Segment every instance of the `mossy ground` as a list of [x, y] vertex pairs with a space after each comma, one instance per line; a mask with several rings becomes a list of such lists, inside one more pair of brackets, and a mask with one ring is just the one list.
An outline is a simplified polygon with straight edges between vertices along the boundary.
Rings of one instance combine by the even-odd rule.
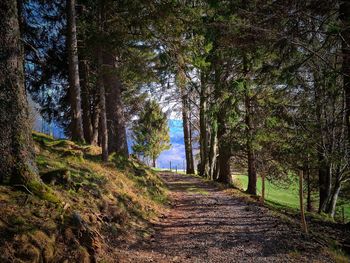
[[[125, 243], [135, 242], [140, 238], [148, 235], [147, 226], [160, 214], [164, 212], [164, 205], [167, 201], [167, 192], [163, 183], [154, 172], [135, 159], [121, 159], [116, 156], [112, 156], [108, 163], [101, 163], [100, 158], [100, 148], [86, 145], [78, 145], [68, 140], [55, 140], [51, 137], [40, 133], [34, 133], [35, 148], [40, 174], [46, 181], [44, 194], [40, 195], [33, 194], [6, 186], [0, 186], [0, 251], [5, 251], [0, 256], [0, 262], [62, 262], [66, 260], [70, 262], [87, 262], [93, 260], [111, 262], [113, 257], [112, 247]], [[36, 189], [37, 185], [31, 185], [31, 189]]]

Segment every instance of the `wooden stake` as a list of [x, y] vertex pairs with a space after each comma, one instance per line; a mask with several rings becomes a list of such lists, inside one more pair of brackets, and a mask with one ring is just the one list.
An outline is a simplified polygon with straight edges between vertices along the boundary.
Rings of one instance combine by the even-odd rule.
[[301, 221], [301, 225], [304, 233], [307, 234], [308, 232], [305, 216], [304, 209], [303, 191], [303, 172], [301, 169], [299, 172], [299, 197], [300, 203]]

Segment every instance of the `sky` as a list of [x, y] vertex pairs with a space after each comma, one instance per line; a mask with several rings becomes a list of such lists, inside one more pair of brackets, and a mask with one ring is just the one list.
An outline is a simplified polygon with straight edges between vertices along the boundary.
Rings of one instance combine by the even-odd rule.
[[169, 168], [171, 160], [173, 169], [177, 166], [178, 169], [184, 169], [185, 155], [184, 141], [182, 121], [183, 120], [171, 119], [169, 120], [170, 138], [171, 148], [168, 150], [162, 152], [157, 161], [157, 167], [162, 168]]

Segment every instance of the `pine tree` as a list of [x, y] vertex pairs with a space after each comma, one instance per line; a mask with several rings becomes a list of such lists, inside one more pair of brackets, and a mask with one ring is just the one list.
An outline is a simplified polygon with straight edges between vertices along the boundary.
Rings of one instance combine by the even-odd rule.
[[154, 167], [156, 166], [156, 160], [159, 156], [161, 152], [170, 148], [170, 142], [169, 129], [166, 114], [162, 112], [160, 106], [154, 101], [147, 101], [144, 108], [140, 114], [138, 120], [134, 122], [133, 129], [133, 134], [134, 144], [132, 148], [135, 153], [144, 157], [147, 157], [151, 159]]
[[68, 70], [69, 74], [68, 77], [70, 86], [69, 90], [71, 110], [71, 132], [72, 140], [84, 142], [84, 137], [82, 117], [81, 97], [81, 93], [79, 73], [78, 46], [77, 48], [77, 28], [76, 23], [75, 0], [67, 0], [67, 38], [68, 60]]

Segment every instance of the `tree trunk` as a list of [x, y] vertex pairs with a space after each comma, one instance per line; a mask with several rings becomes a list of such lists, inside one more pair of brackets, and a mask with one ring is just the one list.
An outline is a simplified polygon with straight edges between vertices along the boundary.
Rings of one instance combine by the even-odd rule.
[[[97, 85], [99, 89], [99, 106], [100, 112], [99, 117], [98, 138], [98, 142], [102, 149], [102, 160], [107, 163], [108, 159], [108, 135], [107, 126], [106, 103], [106, 95], [104, 83], [103, 52], [102, 45], [98, 45], [97, 50], [98, 74]], [[105, 8], [103, 0], [98, 0], [98, 22], [99, 32], [101, 36], [104, 30], [103, 26], [104, 22]]]
[[247, 193], [254, 195], [258, 194], [257, 193], [256, 185], [257, 185], [256, 163], [255, 151], [253, 147], [253, 126], [251, 117], [252, 117], [251, 105], [251, 101], [249, 96], [248, 93], [245, 97], [246, 117], [245, 115], [246, 131], [247, 140], [246, 144], [247, 150], [248, 172], [248, 184]]
[[301, 225], [304, 233], [308, 233], [308, 231], [305, 217], [304, 208], [303, 190], [303, 172], [301, 171], [299, 171], [299, 199], [300, 203], [301, 221]]
[[68, 60], [68, 69], [69, 73], [68, 77], [69, 81], [69, 94], [71, 110], [71, 136], [74, 141], [84, 142], [83, 124], [82, 119], [81, 99], [81, 95], [79, 75], [79, 64], [77, 46], [77, 34], [76, 21], [75, 4], [75, 0], [67, 0], [66, 4], [67, 6], [67, 38]]
[[91, 119], [92, 121], [91, 114], [90, 92], [88, 81], [88, 75], [89, 73], [88, 64], [87, 60], [81, 60], [79, 70], [80, 68], [80, 81], [81, 89], [82, 111], [82, 116], [83, 126], [84, 138], [86, 142], [90, 144], [92, 143], [93, 129]]
[[189, 101], [188, 94], [186, 88], [186, 83], [187, 83], [185, 71], [185, 63], [183, 57], [179, 53], [177, 56], [177, 63], [178, 71], [176, 77], [176, 81], [181, 95], [182, 111], [183, 130], [184, 136], [185, 153], [186, 159], [186, 174], [194, 174], [195, 172], [194, 168], [194, 164], [192, 148], [192, 144], [190, 131], [189, 108]]
[[30, 122], [29, 121], [28, 104], [24, 85], [23, 62], [23, 54], [20, 39], [20, 33], [18, 16], [17, 1], [11, 0], [3, 0], [0, 4], [0, 48], [1, 52], [0, 61], [0, 149], [0, 183], [21, 184], [29, 186], [36, 182], [40, 182], [34, 156]]
[[317, 120], [319, 140], [318, 149], [318, 159], [319, 195], [319, 207], [318, 212], [320, 213], [325, 211], [329, 197], [331, 188], [331, 178], [330, 167], [326, 158], [326, 148], [327, 150], [326, 144], [324, 122], [324, 117], [323, 119], [324, 111], [324, 107], [322, 98], [324, 97], [323, 86], [318, 82], [315, 76], [316, 81], [315, 96], [315, 112]]
[[217, 159], [218, 138], [217, 137], [217, 124], [216, 120], [213, 120], [212, 123], [210, 138], [210, 143], [209, 162], [209, 172], [210, 178], [211, 180], [215, 180], [217, 177], [215, 171], [217, 171], [216, 167]]
[[190, 136], [190, 129], [189, 124], [190, 126], [188, 115], [189, 115], [188, 108], [188, 96], [185, 90], [184, 91], [185, 87], [181, 87], [182, 107], [183, 130], [184, 134], [185, 153], [186, 155], [186, 173], [189, 174], [193, 174], [195, 173], [194, 168], [193, 155], [192, 148], [192, 144]]
[[334, 189], [332, 194], [328, 205], [327, 212], [332, 218], [334, 218], [336, 207], [337, 202], [338, 198], [341, 188], [341, 183], [337, 180], [335, 184]]
[[99, 134], [101, 147], [102, 149], [102, 160], [105, 162], [109, 161], [108, 160], [108, 135], [107, 126], [106, 105], [106, 97], [104, 84], [103, 77], [103, 61], [102, 52], [101, 48], [98, 48], [98, 55], [97, 53], [98, 59], [99, 73], [98, 80], [98, 84], [100, 92], [100, 106], [99, 104], [100, 111]]
[[115, 72], [116, 66], [116, 58], [113, 54], [109, 53], [105, 53], [103, 57], [105, 69], [104, 79], [104, 83], [106, 88], [106, 110], [107, 116], [108, 138], [108, 148], [110, 153], [115, 152], [123, 156], [128, 157], [128, 150], [127, 141], [125, 120], [124, 113], [124, 108], [122, 100], [122, 84]]
[[225, 136], [226, 132], [226, 128], [225, 125], [226, 125], [225, 110], [226, 110], [223, 106], [219, 112], [218, 123], [218, 144], [218, 176], [216, 180], [223, 183], [228, 184], [232, 182], [231, 177], [230, 157], [231, 157], [229, 145], [227, 144]]
[[99, 124], [101, 108], [100, 107], [100, 103], [98, 102], [94, 109], [94, 110], [92, 118], [92, 132], [91, 145], [97, 146], [98, 144], [98, 140]]
[[218, 152], [219, 150], [218, 161], [218, 165], [219, 167], [217, 181], [220, 182], [227, 184], [229, 184], [232, 182], [231, 178], [230, 155], [230, 151], [228, 151], [227, 147], [224, 146], [219, 143]]
[[152, 158], [152, 164], [153, 168], [156, 168], [156, 158]]
[[312, 212], [313, 208], [312, 210], [312, 193], [311, 184], [310, 171], [309, 166], [306, 170], [307, 178], [307, 210], [308, 212]]
[[207, 109], [207, 102], [206, 85], [204, 79], [204, 75], [202, 72], [201, 77], [201, 81], [200, 102], [200, 157], [199, 174], [200, 176], [208, 178], [209, 176], [209, 162], [208, 154], [209, 156], [208, 147], [208, 136], [207, 127], [208, 129], [206, 113]]
[[331, 173], [329, 165], [326, 164], [326, 161], [322, 155], [322, 153], [320, 153], [319, 160], [319, 172], [318, 170], [319, 176], [319, 212], [325, 212], [329, 199], [331, 192]]
[[342, 27], [343, 29], [341, 33], [342, 38], [342, 60], [343, 85], [345, 96], [345, 122], [347, 129], [347, 138], [349, 146], [350, 144], [350, 1], [343, 1], [340, 5], [339, 12], [340, 16], [339, 16], [342, 23]]

